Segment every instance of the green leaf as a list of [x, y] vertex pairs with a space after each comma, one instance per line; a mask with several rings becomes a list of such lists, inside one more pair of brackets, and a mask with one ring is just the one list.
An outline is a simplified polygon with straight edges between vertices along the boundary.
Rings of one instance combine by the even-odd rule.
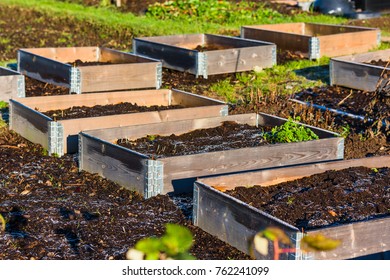
[[277, 240], [283, 244], [289, 245], [291, 242], [289, 238], [285, 233], [284, 231], [276, 227], [267, 227], [262, 233], [264, 237], [272, 241]]
[[152, 254], [160, 251], [162, 248], [163, 247], [161, 242], [160, 239], [159, 239], [155, 237], [151, 237], [140, 240], [136, 243], [135, 248], [135, 249], [145, 253], [146, 254]]
[[192, 245], [193, 240], [191, 231], [185, 227], [179, 225], [173, 224], [166, 224], [166, 233], [161, 239], [162, 242], [168, 255], [173, 256], [177, 254], [182, 253], [190, 249]]
[[302, 249], [308, 251], [327, 251], [332, 250], [336, 248], [341, 244], [341, 240], [332, 239], [324, 236], [320, 234], [315, 234], [317, 235], [308, 235], [304, 236], [301, 242], [302, 246]]
[[6, 228], [6, 222], [3, 216], [0, 214], [0, 218], [1, 228], [4, 232]]

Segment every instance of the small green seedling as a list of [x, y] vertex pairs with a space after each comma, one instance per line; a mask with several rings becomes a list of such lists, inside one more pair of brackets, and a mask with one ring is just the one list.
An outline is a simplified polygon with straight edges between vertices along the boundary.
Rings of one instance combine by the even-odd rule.
[[171, 259], [180, 260], [192, 260], [196, 259], [187, 251], [191, 248], [193, 241], [193, 236], [189, 229], [180, 225], [172, 224], [166, 224], [166, 233], [161, 237], [148, 237], [137, 242], [134, 248], [129, 249], [126, 254], [126, 258], [132, 260], [167, 260]]
[[271, 132], [263, 135], [266, 140], [272, 143], [284, 143], [297, 142], [315, 140], [320, 139], [312, 130], [297, 122], [301, 119], [297, 117], [294, 121], [291, 117], [283, 125], [272, 128]]

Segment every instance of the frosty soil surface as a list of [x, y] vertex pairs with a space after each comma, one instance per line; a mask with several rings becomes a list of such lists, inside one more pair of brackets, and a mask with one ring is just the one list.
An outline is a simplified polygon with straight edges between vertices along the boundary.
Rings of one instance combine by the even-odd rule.
[[365, 220], [389, 215], [390, 203], [390, 168], [373, 169], [362, 167], [357, 167], [336, 171], [330, 171], [297, 180], [284, 183], [269, 187], [254, 186], [249, 188], [245, 187], [238, 187], [225, 193], [301, 229], [310, 229]]
[[165, 194], [146, 200], [140, 196], [96, 175], [78, 171], [77, 164], [71, 156], [60, 158], [45, 156], [41, 147], [30, 143], [6, 129], [2, 129], [0, 135], [0, 159], [2, 163], [0, 169], [0, 213], [7, 221], [6, 232], [0, 232], [0, 259], [124, 259], [126, 251], [139, 240], [147, 236], [163, 235], [165, 223], [175, 223], [188, 226], [194, 234], [194, 245], [191, 251], [198, 259], [244, 259], [248, 257], [225, 243], [195, 227], [188, 221], [174, 201]]
[[173, 134], [169, 136], [152, 135], [133, 140], [125, 139], [118, 139], [117, 144], [126, 147], [153, 158], [158, 158], [172, 156], [189, 155], [210, 152], [237, 149], [247, 147], [255, 147], [269, 144], [264, 138], [264, 132], [270, 131], [270, 128], [264, 127], [259, 128], [255, 126], [251, 126], [246, 124], [240, 124], [233, 122], [223, 122], [221, 126], [205, 129], [200, 129], [179, 135]]

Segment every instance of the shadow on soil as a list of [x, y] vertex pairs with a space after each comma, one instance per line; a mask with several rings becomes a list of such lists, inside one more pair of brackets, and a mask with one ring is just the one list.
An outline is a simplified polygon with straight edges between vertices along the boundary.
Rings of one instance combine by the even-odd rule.
[[323, 83], [330, 84], [330, 80], [329, 67], [328, 65], [321, 65], [323, 66], [319, 66], [309, 67], [293, 71], [297, 74], [304, 77], [309, 80], [317, 81], [319, 80], [323, 82]]

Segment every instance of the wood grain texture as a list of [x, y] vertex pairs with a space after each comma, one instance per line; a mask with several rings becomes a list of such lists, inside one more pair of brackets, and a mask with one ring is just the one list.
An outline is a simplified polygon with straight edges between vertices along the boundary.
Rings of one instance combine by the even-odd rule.
[[9, 101], [10, 99], [19, 97], [18, 96], [18, 80], [20, 76], [21, 75], [2, 75], [0, 72], [0, 101], [10, 102]]
[[49, 133], [48, 129], [51, 119], [33, 110], [14, 100], [10, 100], [10, 128], [21, 135], [21, 136], [34, 143], [41, 144], [45, 149], [49, 149]]
[[212, 186], [217, 186], [221, 190], [226, 190], [233, 189], [239, 185], [245, 185], [250, 186], [254, 185], [269, 186], [275, 185], [281, 183], [298, 179], [316, 174], [322, 173], [328, 170], [341, 170], [350, 167], [365, 166], [371, 168], [390, 167], [390, 156], [384, 156], [380, 157], [373, 157], [348, 160], [342, 160], [323, 163], [306, 164], [299, 166], [295, 166], [274, 168], [258, 171], [241, 173], [238, 174], [198, 179], [203, 183]]
[[79, 156], [80, 170], [84, 170], [93, 173], [97, 173], [101, 176], [109, 179], [131, 190], [134, 190], [142, 194], [144, 193], [145, 175], [147, 171], [145, 167], [146, 165], [146, 159], [141, 155], [124, 150], [124, 148], [106, 142], [93, 139], [81, 133], [79, 137], [81, 150]]
[[31, 48], [21, 49], [22, 51], [37, 55], [64, 63], [72, 62], [78, 59], [80, 59], [85, 62], [87, 61], [94, 62], [98, 61], [98, 58], [100, 54], [100, 51], [98, 47], [60, 47], [58, 48]]
[[316, 230], [308, 231], [308, 234], [320, 234], [341, 240], [341, 244], [336, 250], [310, 253], [310, 257], [319, 260], [334, 260], [355, 258], [367, 255], [390, 251], [390, 217], [385, 218], [373, 219], [370, 220], [332, 227]]

